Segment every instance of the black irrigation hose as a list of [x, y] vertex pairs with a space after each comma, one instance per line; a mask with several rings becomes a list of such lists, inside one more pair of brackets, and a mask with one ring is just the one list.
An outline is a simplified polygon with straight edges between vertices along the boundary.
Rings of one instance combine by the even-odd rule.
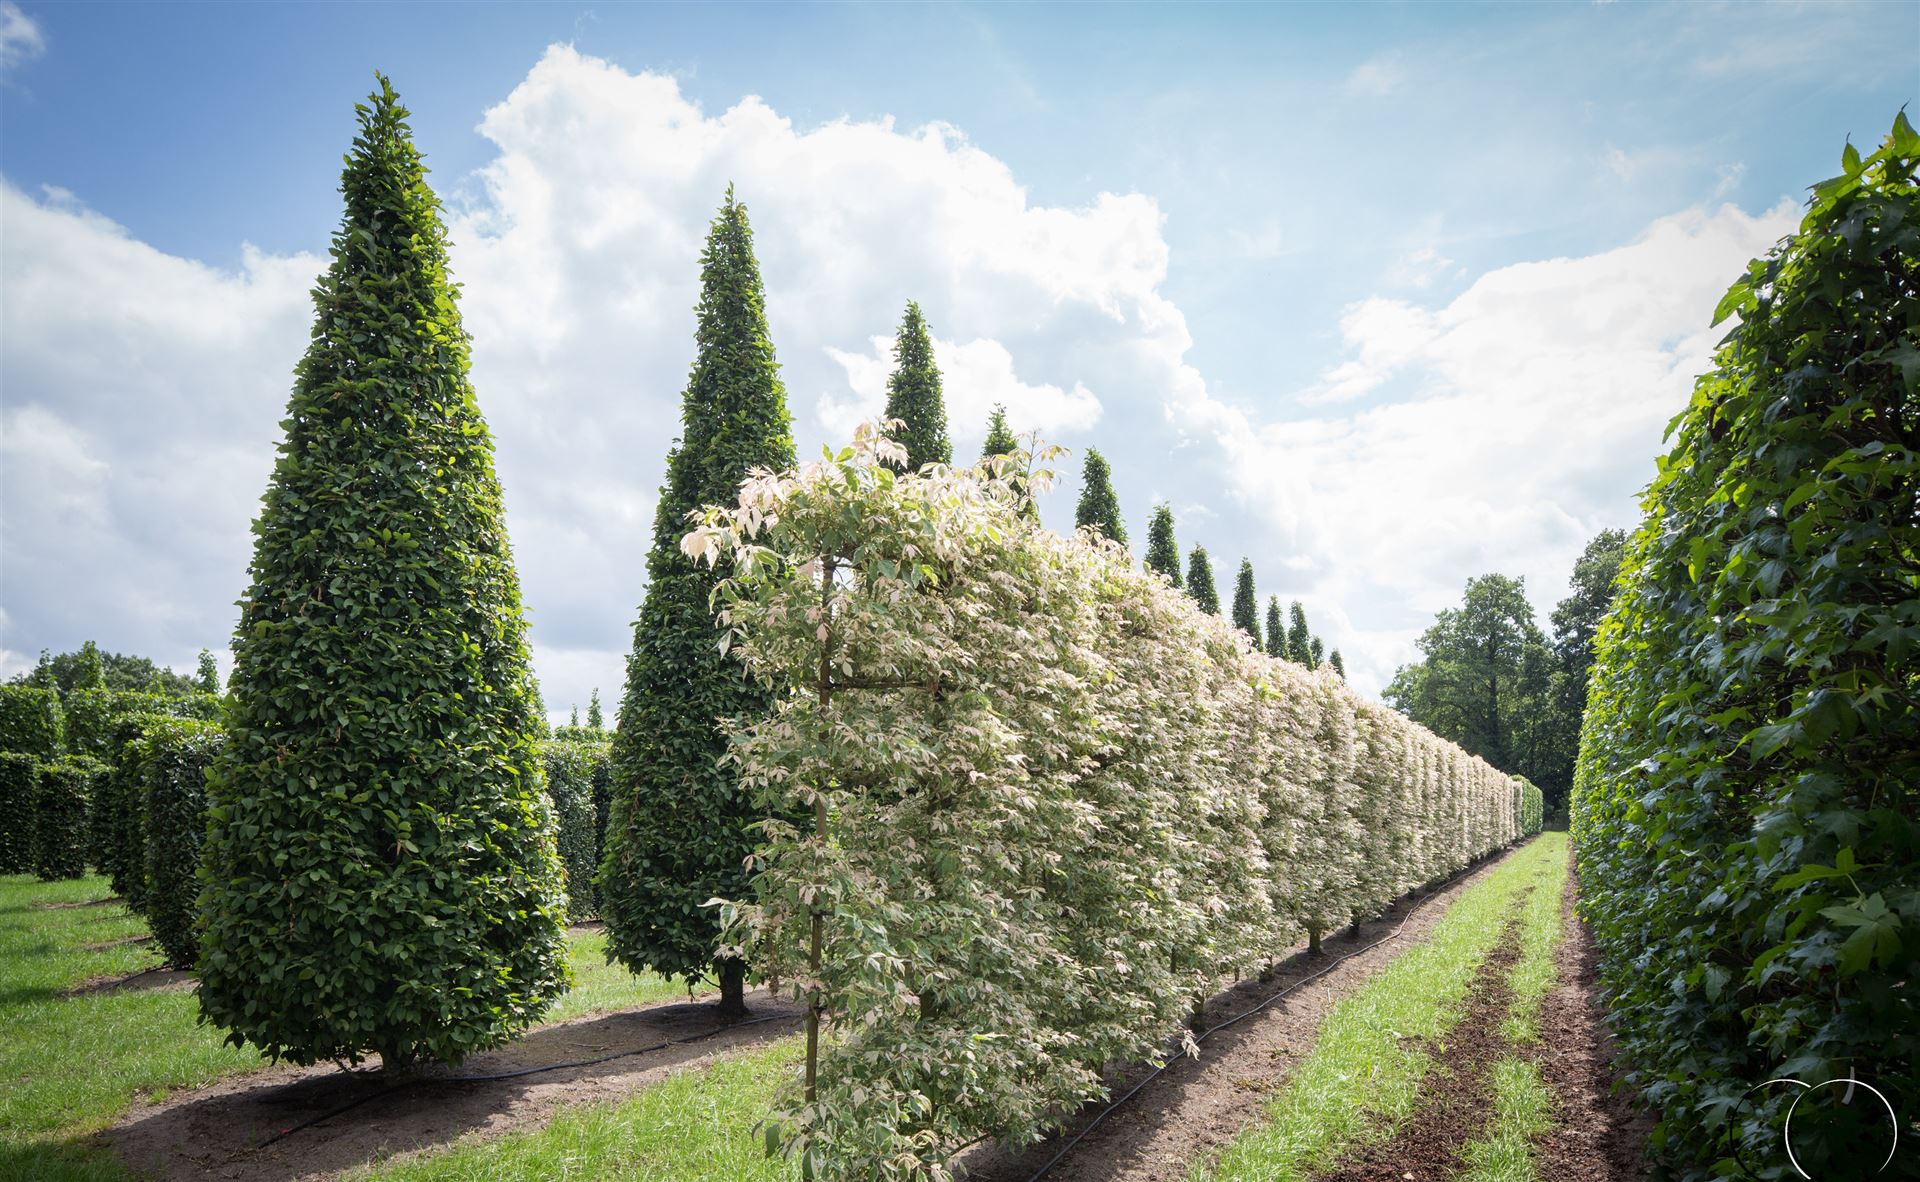
[[663, 1050], [672, 1046], [691, 1044], [740, 1028], [773, 1021], [790, 1020], [791, 1015], [777, 1014], [730, 1023], [698, 1035], [664, 1041], [647, 1047], [632, 1049], [594, 1058], [550, 1064], [491, 1074], [444, 1077], [423, 1077], [402, 1081], [355, 1099], [309, 1119], [278, 1131], [256, 1146], [256, 1151], [266, 1148], [286, 1137], [334, 1118], [362, 1105], [419, 1084], [455, 1084], [499, 1081], [570, 1068], [585, 1067]]
[[[1196, 1044], [1210, 1036], [1249, 1017], [1305, 985], [1327, 974], [1347, 960], [1370, 951], [1401, 936], [1412, 918], [1443, 891], [1480, 866], [1484, 858], [1463, 868], [1454, 875], [1431, 889], [1426, 896], [1414, 904], [1393, 932], [1363, 947], [1344, 953], [1313, 973], [1294, 982], [1238, 1015], [1208, 1028], [1193, 1038]], [[1153, 1069], [1124, 1094], [1112, 1102], [1070, 1139], [1043, 1165], [1025, 1181], [1038, 1182], [1108, 1116], [1126, 1103], [1178, 1061], [1177, 1057]]]

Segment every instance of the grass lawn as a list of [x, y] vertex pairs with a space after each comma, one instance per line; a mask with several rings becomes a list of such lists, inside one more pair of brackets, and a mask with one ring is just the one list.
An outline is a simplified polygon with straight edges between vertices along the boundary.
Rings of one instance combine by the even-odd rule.
[[[1537, 888], [1521, 916], [1522, 972], [1538, 974], [1527, 960], [1543, 956], [1533, 930], [1551, 914], [1551, 925], [1558, 927], [1567, 853], [1566, 834], [1543, 834], [1454, 901], [1427, 941], [1413, 946], [1336, 1007], [1322, 1025], [1313, 1049], [1269, 1106], [1266, 1121], [1241, 1132], [1211, 1169], [1198, 1163], [1191, 1177], [1209, 1182], [1285, 1182], [1304, 1179], [1332, 1164], [1347, 1145], [1404, 1121], [1415, 1109], [1431, 1059], [1413, 1044], [1441, 1037], [1458, 1019], [1461, 1002], [1480, 965], [1493, 948], [1515, 898], [1530, 884]], [[1545, 987], [1525, 976], [1517, 983], [1532, 1013]], [[1512, 1108], [1526, 1108], [1521, 1080], [1504, 1080]], [[1517, 1111], [1506, 1132], [1525, 1126], [1525, 1113]]]
[[[0, 876], [0, 1179], [124, 1178], [116, 1165], [79, 1145], [80, 1138], [115, 1121], [138, 1093], [162, 1097], [170, 1090], [265, 1066], [257, 1052], [224, 1046], [220, 1032], [197, 1024], [196, 1002], [190, 990], [128, 991], [65, 997], [62, 992], [89, 979], [127, 975], [156, 963], [151, 945], [129, 942], [146, 934], [144, 923], [117, 903], [104, 903], [110, 892], [102, 877], [47, 884], [22, 876]], [[603, 962], [604, 936], [586, 931], [570, 938], [577, 987], [549, 1013], [550, 1022], [683, 995], [683, 986], [650, 975], [638, 977]]]

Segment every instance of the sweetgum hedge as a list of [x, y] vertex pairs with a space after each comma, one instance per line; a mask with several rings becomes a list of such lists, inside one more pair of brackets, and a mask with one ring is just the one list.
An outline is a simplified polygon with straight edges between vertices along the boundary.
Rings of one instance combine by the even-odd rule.
[[229, 736], [209, 778], [199, 1002], [203, 1017], [272, 1057], [304, 1064], [377, 1052], [391, 1071], [425, 1056], [451, 1063], [524, 1030], [567, 987], [562, 876], [536, 742], [540, 729], [520, 597], [488, 431], [468, 377], [470, 341], [460, 319], [438, 207], [396, 95], [384, 78], [367, 104], [342, 177], [346, 214], [316, 288], [313, 339], [298, 368], [278, 458], [257, 522], [251, 585], [242, 601], [227, 714]]
[[734, 720], [731, 758], [765, 812], [753, 896], [721, 907], [752, 962], [796, 987], [829, 1022], [815, 1077], [786, 1094], [773, 1132], [817, 1179], [938, 1178], [955, 1147], [984, 1136], [1029, 1143], [1102, 1090], [1105, 1065], [1163, 1054], [1196, 998], [1259, 968], [1307, 932], [1378, 913], [1392, 899], [1521, 837], [1513, 779], [1388, 709], [1361, 701], [1333, 674], [1274, 659], [1091, 529], [1065, 539], [1036, 525], [1014, 478], [1027, 457], [988, 459], [981, 468], [901, 475], [899, 445], [865, 428], [852, 448], [790, 474], [759, 473], [682, 542], [687, 554], [732, 570], [721, 590], [735, 654], [778, 691], [770, 714]]
[[56, 758], [65, 751], [65, 725], [57, 690], [29, 685], [0, 684], [0, 752], [17, 752], [48, 760]]
[[31, 754], [0, 750], [0, 873], [14, 874], [31, 872], [34, 865], [35, 821], [38, 804], [39, 761]]
[[[1879, 1087], [1910, 1117], [1920, 1097], [1920, 689], [1920, 346], [1920, 194], [1914, 179], [1920, 141], [1902, 114], [1885, 144], [1865, 159], [1849, 144], [1840, 176], [1816, 186], [1801, 228], [1734, 284], [1718, 314], [1740, 316], [1671, 432], [1598, 643], [1572, 804], [1583, 908], [1601, 949], [1600, 973], [1633, 1086], [1660, 1117], [1653, 1141], [1679, 1178], [1796, 1176], [1777, 1150], [1794, 1087], [1750, 1088], [1783, 1075], [1812, 1085], [1851, 1075]], [[1795, 1140], [1802, 1164], [1813, 1177], [1840, 1176], [1827, 1154], [1848, 1153], [1871, 1173], [1887, 1140], [1885, 1115], [1864, 1101], [1826, 1114], [1828, 1123], [1850, 1110], [1866, 1123]]]
[[106, 765], [87, 756], [68, 756], [39, 766], [33, 802], [32, 870], [43, 882], [84, 877], [89, 862], [88, 816], [95, 791], [107, 773]]
[[130, 752], [139, 774], [143, 885], [138, 910], [146, 918], [169, 964], [191, 969], [198, 959], [197, 900], [201, 887], [198, 875], [201, 845], [207, 819], [206, 775], [225, 743], [227, 735], [216, 723], [151, 717]]

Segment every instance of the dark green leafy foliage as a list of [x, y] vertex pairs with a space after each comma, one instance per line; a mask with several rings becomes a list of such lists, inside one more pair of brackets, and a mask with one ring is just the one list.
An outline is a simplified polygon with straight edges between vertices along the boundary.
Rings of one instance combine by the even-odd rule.
[[1278, 597], [1274, 596], [1269, 599], [1266, 614], [1265, 650], [1269, 655], [1288, 660], [1291, 655], [1282, 609]]
[[43, 882], [83, 877], [87, 870], [89, 845], [88, 814], [95, 792], [107, 771], [105, 764], [85, 756], [70, 756], [39, 765], [33, 815], [32, 870]]
[[55, 758], [65, 751], [65, 734], [64, 717], [58, 692], [53, 689], [24, 684], [0, 685], [0, 751], [22, 753], [46, 760]]
[[203, 1017], [274, 1058], [303, 1063], [379, 1052], [390, 1069], [424, 1056], [451, 1063], [524, 1030], [565, 989], [564, 890], [535, 738], [540, 732], [519, 591], [487, 429], [468, 377], [469, 341], [458, 312], [438, 206], [396, 96], [386, 79], [358, 113], [360, 127], [342, 177], [346, 214], [316, 289], [313, 341], [298, 367], [278, 459], [257, 522], [251, 586], [242, 601], [228, 708], [229, 738], [209, 778], [200, 1000]]
[[736, 959], [716, 967], [720, 915], [704, 904], [715, 897], [742, 898], [750, 891], [743, 863], [756, 842], [751, 826], [763, 817], [721, 761], [728, 747], [718, 720], [765, 710], [769, 691], [749, 681], [737, 661], [724, 652], [709, 595], [729, 568], [701, 569], [679, 549], [689, 512], [707, 504], [735, 502], [740, 482], [756, 467], [787, 468], [795, 459], [785, 393], [765, 318], [764, 296], [746, 211], [730, 190], [709, 232], [702, 260], [702, 295], [697, 310], [697, 354], [683, 399], [681, 439], [669, 457], [667, 480], [657, 506], [647, 592], [639, 615], [611, 757], [614, 793], [599, 881], [600, 909], [608, 927], [607, 955], [630, 968], [696, 980], [719, 968], [728, 1007], [738, 1005], [742, 966]]
[[608, 780], [609, 740], [587, 733], [558, 735], [543, 745], [547, 790], [556, 820], [559, 852], [566, 875], [569, 919], [576, 922], [598, 915], [598, 899], [594, 881], [601, 852], [601, 825], [596, 802], [596, 788], [602, 797]]
[[[1584, 910], [1600, 947], [1600, 975], [1632, 1086], [1660, 1117], [1653, 1141], [1680, 1179], [1739, 1176], [1738, 1150], [1753, 1178], [1798, 1177], [1778, 1151], [1793, 1088], [1747, 1089], [1776, 1076], [1817, 1082], [1853, 1075], [1887, 1092], [1910, 1118], [1920, 1093], [1920, 725], [1920, 354], [1914, 330], [1920, 323], [1920, 140], [1902, 114], [1883, 147], [1864, 158], [1849, 144], [1840, 176], [1816, 186], [1799, 231], [1747, 269], [1718, 310], [1740, 316], [1670, 433], [1620, 572], [1619, 595], [1600, 630], [1572, 802]], [[1831, 1156], [1884, 1152], [1883, 1114], [1858, 1130], [1796, 1141], [1807, 1176], [1866, 1176]]]
[[1097, 449], [1089, 449], [1083, 467], [1082, 486], [1076, 509], [1076, 528], [1092, 528], [1124, 547], [1128, 539], [1117, 498], [1112, 486], [1110, 468], [1107, 462]]
[[196, 900], [201, 888], [198, 875], [202, 839], [207, 823], [206, 775], [226, 742], [225, 732], [215, 724], [200, 721], [151, 718], [130, 753], [139, 773], [144, 888], [138, 910], [147, 920], [169, 964], [190, 969], [197, 961]]
[[1262, 641], [1253, 568], [1250, 561], [1244, 558], [1236, 579], [1235, 592], [1231, 609], [1231, 621], [1251, 638], [1256, 650], [1262, 648]]
[[1335, 649], [1329, 655], [1328, 662], [1333, 669], [1343, 680], [1346, 676], [1346, 671], [1343, 659], [1339, 650]]
[[206, 649], [202, 649], [199, 654], [194, 682], [197, 691], [204, 694], [217, 695], [221, 692], [217, 663], [212, 653]]
[[1540, 832], [1544, 821], [1543, 795], [1540, 789], [1524, 777], [1514, 777], [1518, 799], [1517, 812], [1520, 818], [1522, 836], [1531, 836]]
[[34, 824], [38, 806], [38, 789], [39, 761], [31, 754], [7, 751], [0, 753], [0, 874], [30, 873], [34, 863]]
[[1155, 506], [1149, 526], [1148, 541], [1144, 562], [1146, 568], [1165, 576], [1176, 589], [1182, 586], [1180, 557], [1175, 536], [1175, 523], [1170, 507], [1163, 503]]
[[907, 450], [906, 470], [913, 471], [929, 463], [950, 464], [952, 459], [941, 381], [925, 321], [918, 304], [910, 301], [898, 330], [894, 350], [896, 366], [889, 378], [885, 417], [905, 424], [893, 435]]
[[[143, 912], [146, 896], [145, 859], [144, 787], [139, 742], [147, 726], [165, 721], [167, 716], [160, 713], [127, 713], [114, 716], [107, 727], [107, 738], [103, 745], [108, 772], [97, 787], [89, 820], [90, 842], [94, 864], [110, 879], [113, 891], [135, 912]], [[154, 701], [168, 700], [156, 695]]]
[[[1295, 662], [1311, 668], [1316, 665], [1311, 646], [1312, 638], [1302, 603], [1295, 599], [1290, 606], [1290, 620], [1287, 635], [1288, 658]], [[1446, 737], [1444, 732], [1437, 732]]]
[[1220, 599], [1215, 585], [1211, 563], [1204, 546], [1196, 545], [1190, 553], [1184, 589], [1196, 602], [1204, 613], [1217, 615], [1220, 610]]

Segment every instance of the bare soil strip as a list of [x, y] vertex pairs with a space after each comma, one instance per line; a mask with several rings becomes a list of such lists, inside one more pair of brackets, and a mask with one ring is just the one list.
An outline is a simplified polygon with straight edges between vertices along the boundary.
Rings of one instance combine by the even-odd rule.
[[1554, 1129], [1535, 1145], [1536, 1160], [1542, 1179], [1577, 1179], [1595, 1182], [1639, 1182], [1649, 1176], [1644, 1154], [1653, 1121], [1613, 1088], [1616, 1078], [1614, 1041], [1602, 1021], [1603, 1012], [1596, 985], [1595, 949], [1589, 932], [1574, 913], [1578, 877], [1570, 875], [1563, 907], [1564, 938], [1556, 950], [1557, 980], [1544, 999], [1540, 1025], [1542, 1044], [1531, 1054], [1553, 1099]]
[[292, 1126], [387, 1087], [376, 1072], [344, 1073], [334, 1067], [274, 1067], [175, 1094], [159, 1104], [136, 1104], [119, 1125], [101, 1136], [131, 1168], [165, 1181], [240, 1179], [274, 1182], [325, 1178], [372, 1160], [446, 1145], [469, 1133], [499, 1134], [546, 1123], [559, 1107], [618, 1101], [676, 1071], [740, 1048], [768, 1042], [797, 1028], [804, 1010], [789, 1000], [760, 993], [750, 998], [753, 1016], [779, 1019], [731, 1028], [716, 1021], [712, 1002], [674, 1002], [542, 1026], [499, 1050], [476, 1055], [451, 1075], [486, 1075], [604, 1056], [716, 1031], [704, 1041], [592, 1065], [488, 1082], [420, 1082], [260, 1149], [260, 1142]]
[[193, 986], [195, 978], [191, 972], [155, 966], [124, 975], [109, 975], [90, 978], [61, 991], [60, 997], [73, 997], [94, 994], [187, 989]]
[[1520, 957], [1518, 914], [1534, 888], [1530, 887], [1516, 896], [1502, 932], [1468, 988], [1466, 1010], [1445, 1034], [1426, 1048], [1433, 1059], [1422, 1087], [1420, 1108], [1387, 1137], [1358, 1144], [1332, 1169], [1315, 1175], [1316, 1182], [1429, 1182], [1449, 1178], [1465, 1164], [1463, 1149], [1482, 1134], [1493, 1116], [1495, 1090], [1491, 1075], [1492, 1065], [1513, 1053], [1513, 1045], [1499, 1030], [1512, 1002], [1509, 976]]
[[[1187, 1178], [1192, 1162], [1222, 1150], [1245, 1126], [1263, 1117], [1268, 1096], [1312, 1049], [1323, 1018], [1341, 1000], [1392, 961], [1405, 948], [1426, 938], [1458, 895], [1484, 879], [1505, 857], [1487, 862], [1436, 893], [1403, 899], [1382, 916], [1351, 932], [1323, 940], [1324, 958], [1309, 957], [1303, 944], [1283, 961], [1271, 981], [1247, 981], [1210, 999], [1206, 1012], [1210, 1023], [1230, 1018], [1326, 966], [1328, 959], [1362, 947], [1391, 933], [1416, 908], [1402, 938], [1352, 957], [1280, 1002], [1207, 1040], [1198, 1059], [1181, 1059], [1105, 1120], [1046, 1175], [1046, 1182], [1178, 1182]], [[969, 1182], [1023, 1182], [1107, 1106], [1100, 1102], [1087, 1106], [1054, 1137], [1015, 1154], [990, 1144], [973, 1149], [960, 1160]], [[1136, 1066], [1109, 1076], [1110, 1095], [1121, 1095], [1150, 1070]]]

